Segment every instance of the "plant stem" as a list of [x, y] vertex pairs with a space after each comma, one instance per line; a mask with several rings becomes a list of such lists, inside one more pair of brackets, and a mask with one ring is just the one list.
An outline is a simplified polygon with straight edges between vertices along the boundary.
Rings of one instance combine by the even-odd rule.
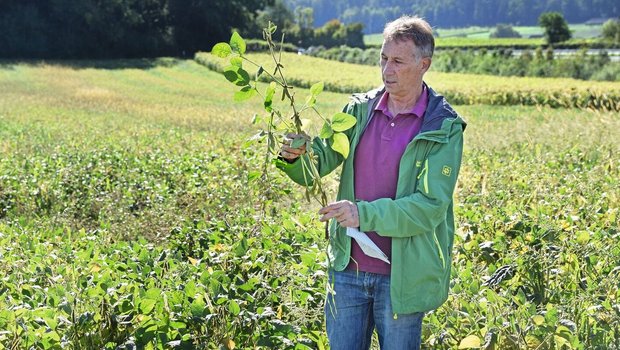
[[[283, 71], [283, 65], [281, 64], [282, 50], [282, 45], [281, 45], [278, 58], [276, 58], [276, 46], [272, 38], [270, 30], [264, 30], [264, 37], [268, 44], [270, 54], [275, 64], [275, 69], [273, 74], [266, 72], [270, 78], [283, 88], [283, 99], [288, 98], [292, 112], [291, 120], [293, 118], [295, 132], [299, 135], [305, 135], [302, 128], [302, 123], [299, 113], [305, 109], [298, 110], [295, 104], [294, 92], [290, 91], [294, 88], [288, 84]], [[327, 195], [321, 181], [321, 177], [313, 160], [314, 156], [311, 145], [312, 139], [306, 148], [306, 152], [309, 161], [307, 163], [304, 157], [301, 158], [304, 176], [304, 178], [307, 170], [310, 175], [312, 183], [312, 190], [306, 186], [306, 194], [309, 200], [310, 195], [323, 207], [327, 206], [328, 202]], [[329, 239], [329, 226], [327, 221], [325, 224], [325, 238]], [[273, 117], [270, 121], [268, 133], [270, 138], [272, 131]], [[259, 67], [261, 66], [244, 57], [243, 58], [249, 62]], [[323, 116], [313, 107], [311, 108], [324, 120]], [[282, 43], [285, 37], [282, 36]]]

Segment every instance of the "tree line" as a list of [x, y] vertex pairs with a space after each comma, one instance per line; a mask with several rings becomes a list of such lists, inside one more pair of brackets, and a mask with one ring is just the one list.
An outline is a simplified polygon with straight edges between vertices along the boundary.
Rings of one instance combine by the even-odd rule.
[[252, 30], [259, 11], [272, 4], [272, 0], [63, 0], [1, 0], [0, 5], [0, 58], [102, 58], [171, 56], [190, 56], [199, 50], [209, 50], [215, 42], [228, 39], [233, 28], [243, 32]]
[[536, 25], [538, 17], [545, 12], [561, 12], [569, 23], [581, 23], [594, 18], [608, 18], [620, 16], [620, 3], [616, 0], [465, 0], [417, 0], [413, 1], [403, 0], [285, 0], [286, 5], [293, 10], [297, 8], [312, 8], [316, 25], [322, 25], [332, 19], [337, 18], [345, 23], [351, 23], [358, 22], [363, 23], [366, 33], [374, 33], [381, 32], [385, 23], [398, 17], [403, 14], [415, 14], [425, 17], [434, 27], [444, 27], [494, 26], [498, 23], [509, 23], [515, 25]]
[[191, 56], [198, 51], [209, 51], [215, 43], [228, 40], [232, 30], [238, 31], [246, 38], [262, 38], [262, 30], [271, 21], [275, 22], [288, 43], [305, 47], [313, 45], [363, 47], [363, 26], [358, 23], [345, 25], [338, 20], [329, 21], [319, 28], [314, 28], [311, 9], [304, 9], [293, 12], [279, 0], [48, 0], [1, 0], [0, 5], [0, 58], [69, 58], [73, 59], [94, 58], [120, 58], [174, 56], [178, 57]]

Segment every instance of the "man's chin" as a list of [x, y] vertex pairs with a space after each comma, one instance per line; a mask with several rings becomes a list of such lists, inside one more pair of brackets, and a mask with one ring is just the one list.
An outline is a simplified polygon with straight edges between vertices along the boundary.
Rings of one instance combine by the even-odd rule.
[[384, 82], [384, 86], [386, 91], [389, 92], [391, 92], [394, 88], [395, 84], [393, 83], [388, 83]]

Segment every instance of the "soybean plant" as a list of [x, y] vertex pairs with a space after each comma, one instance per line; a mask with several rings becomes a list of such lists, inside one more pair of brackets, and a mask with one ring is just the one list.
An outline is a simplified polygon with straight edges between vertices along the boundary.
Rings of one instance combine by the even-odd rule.
[[[310, 94], [301, 105], [296, 101], [294, 87], [287, 82], [282, 61], [283, 34], [279, 49], [273, 39], [277, 27], [270, 22], [268, 27], [263, 29], [263, 37], [268, 45], [269, 53], [275, 65], [273, 72], [269, 72], [261, 65], [246, 56], [246, 42], [236, 31], [232, 34], [229, 43], [220, 42], [213, 47], [211, 53], [221, 58], [228, 58], [230, 65], [224, 69], [223, 73], [226, 79], [240, 88], [234, 95], [234, 100], [238, 102], [247, 100], [259, 94], [262, 98], [264, 111], [269, 115], [262, 117], [255, 114], [252, 122], [262, 125], [262, 130], [252, 138], [266, 140], [267, 145], [262, 175], [264, 179], [267, 175], [268, 166], [279, 154], [279, 145], [284, 142], [287, 134], [293, 133], [299, 136], [290, 141], [292, 147], [301, 147], [305, 144], [307, 157], [300, 157], [304, 171], [305, 181], [305, 195], [309, 203], [313, 197], [322, 206], [328, 205], [328, 197], [315, 162], [316, 158], [313, 152], [312, 144], [317, 141], [305, 131], [301, 116], [305, 112], [314, 112], [323, 122], [318, 142], [325, 142], [334, 150], [346, 158], [349, 153], [349, 139], [343, 132], [354, 126], [356, 122], [355, 116], [341, 112], [336, 113], [330, 118], [324, 117], [316, 108], [317, 96], [323, 91], [324, 85], [322, 81], [310, 86]], [[242, 67], [245, 61], [258, 69], [253, 80], [249, 72]], [[281, 100], [286, 102], [282, 104], [274, 104], [274, 97], [281, 90]], [[258, 84], [259, 79], [268, 83], [264, 92], [260, 92]], [[328, 228], [326, 223], [324, 236], [328, 237]], [[279, 106], [284, 105], [284, 110]]]

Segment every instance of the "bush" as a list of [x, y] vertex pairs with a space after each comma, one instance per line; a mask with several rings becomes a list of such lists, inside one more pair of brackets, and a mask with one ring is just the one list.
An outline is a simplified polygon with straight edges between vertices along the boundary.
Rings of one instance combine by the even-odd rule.
[[602, 69], [598, 70], [591, 76], [590, 80], [605, 81], [620, 81], [620, 66], [616, 65], [605, 65]]
[[514, 30], [512, 26], [508, 24], [497, 24], [496, 28], [490, 35], [491, 38], [519, 38], [521, 37], [520, 33], [515, 30]]
[[[245, 40], [246, 44], [246, 50], [256, 52], [268, 51], [269, 47], [266, 41], [257, 39], [249, 39]], [[282, 46], [283, 51], [290, 52], [297, 52], [298, 48], [294, 45], [289, 43], [284, 43]]]
[[618, 20], [610, 19], [604, 23], [602, 30], [602, 35], [605, 40], [611, 41], [617, 44], [620, 44], [620, 21]]
[[571, 38], [571, 33], [567, 23], [562, 14], [558, 12], [547, 12], [541, 14], [539, 18], [539, 25], [544, 28], [546, 40], [550, 44], [566, 41]]

